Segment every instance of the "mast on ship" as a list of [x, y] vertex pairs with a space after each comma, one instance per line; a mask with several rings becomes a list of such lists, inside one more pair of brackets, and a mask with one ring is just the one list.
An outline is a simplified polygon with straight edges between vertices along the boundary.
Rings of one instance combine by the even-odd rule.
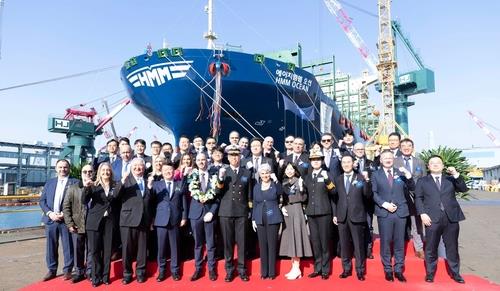
[[215, 49], [215, 44], [214, 42], [217, 38], [217, 36], [213, 30], [213, 0], [208, 0], [208, 3], [206, 7], [205, 5], [205, 11], [208, 15], [208, 31], [204, 34], [204, 38], [208, 40], [207, 48], [210, 49]]

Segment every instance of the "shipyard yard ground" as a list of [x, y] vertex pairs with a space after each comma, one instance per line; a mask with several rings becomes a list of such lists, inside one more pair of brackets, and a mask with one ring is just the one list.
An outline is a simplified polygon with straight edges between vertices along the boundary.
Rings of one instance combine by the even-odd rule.
[[[500, 231], [498, 213], [500, 213], [500, 193], [472, 191], [472, 199], [468, 202], [460, 202], [467, 218], [461, 225], [460, 243], [461, 269], [463, 274], [474, 274], [500, 284], [500, 239]], [[0, 234], [0, 280], [1, 284], [0, 290], [15, 290], [40, 280], [46, 273], [45, 260], [45, 242], [42, 229], [21, 232]], [[340, 270], [333, 270], [333, 274], [340, 273]], [[62, 265], [62, 256], [59, 264]], [[423, 279], [425, 274], [421, 274]]]

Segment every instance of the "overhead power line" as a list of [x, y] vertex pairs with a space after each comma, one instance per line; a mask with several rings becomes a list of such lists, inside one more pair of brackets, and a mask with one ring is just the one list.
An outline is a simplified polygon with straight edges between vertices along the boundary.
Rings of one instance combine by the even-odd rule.
[[46, 83], [58, 81], [66, 79], [74, 78], [79, 77], [86, 75], [97, 73], [105, 71], [114, 69], [119, 67], [122, 65], [113, 65], [115, 66], [111, 66], [107, 67], [79, 73], [68, 75], [63, 76], [49, 79], [33, 82], [22, 84], [12, 86], [3, 88], [0, 88], [0, 92], [19, 88], [32, 86]]

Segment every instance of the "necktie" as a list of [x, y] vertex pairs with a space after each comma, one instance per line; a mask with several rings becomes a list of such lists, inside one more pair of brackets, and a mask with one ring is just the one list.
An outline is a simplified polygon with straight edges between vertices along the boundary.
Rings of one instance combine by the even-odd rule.
[[391, 188], [392, 188], [393, 184], [393, 179], [394, 179], [392, 174], [392, 170], [390, 168], [388, 171], [387, 169], [388, 177], [388, 182]]
[[435, 182], [437, 186], [438, 189], [441, 190], [441, 186], [440, 177], [438, 176], [435, 177]]
[[143, 179], [139, 179], [138, 178], [137, 183], [141, 192], [142, 196], [144, 196], [144, 184]]
[[364, 160], [360, 158], [359, 160], [358, 158], [358, 166], [359, 172], [365, 171], [364, 170]]
[[111, 164], [114, 163], [115, 159], [115, 156], [111, 156], [110, 158], [110, 162]]
[[200, 180], [201, 188], [202, 192], [206, 192], [205, 174], [206, 173], [202, 172], [200, 174]]
[[330, 150], [326, 150], [325, 153], [325, 157], [324, 159], [326, 167], [329, 168], [331, 157], [331, 152]]
[[313, 180], [316, 180], [317, 174], [318, 173], [313, 173]]
[[409, 162], [410, 158], [411, 157], [404, 157], [405, 163], [405, 167], [411, 174], [412, 172], [412, 170]]
[[294, 155], [293, 163], [296, 164], [298, 159], [298, 156], [296, 155]]
[[347, 195], [349, 192], [351, 183], [350, 182], [351, 175], [345, 175], [345, 188]]
[[254, 169], [257, 174], [258, 172], [259, 165], [258, 161], [259, 163], [259, 159], [260, 158], [256, 157], [254, 159]]
[[169, 194], [170, 199], [172, 196], [171, 186], [171, 182], [168, 182], [166, 183], [167, 191]]

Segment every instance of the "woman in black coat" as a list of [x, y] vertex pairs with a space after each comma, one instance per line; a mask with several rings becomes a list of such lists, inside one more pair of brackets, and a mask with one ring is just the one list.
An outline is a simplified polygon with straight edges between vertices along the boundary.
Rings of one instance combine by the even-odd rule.
[[109, 280], [112, 246], [114, 218], [117, 205], [115, 201], [118, 193], [121, 187], [121, 182], [115, 183], [113, 180], [112, 166], [106, 162], [99, 165], [97, 173], [96, 182], [89, 182], [85, 185], [82, 199], [86, 205], [90, 202], [87, 216], [86, 227], [89, 248], [92, 259], [92, 285], [96, 287], [103, 283], [107, 285], [111, 282]]
[[267, 164], [262, 164], [259, 169], [259, 173], [261, 181], [254, 186], [253, 193], [252, 227], [257, 232], [259, 244], [260, 253], [261, 275], [261, 279], [275, 279], [276, 275], [276, 263], [278, 240], [278, 233], [280, 225], [283, 221], [283, 219], [279, 204], [282, 193], [281, 185], [271, 180], [271, 167]]

